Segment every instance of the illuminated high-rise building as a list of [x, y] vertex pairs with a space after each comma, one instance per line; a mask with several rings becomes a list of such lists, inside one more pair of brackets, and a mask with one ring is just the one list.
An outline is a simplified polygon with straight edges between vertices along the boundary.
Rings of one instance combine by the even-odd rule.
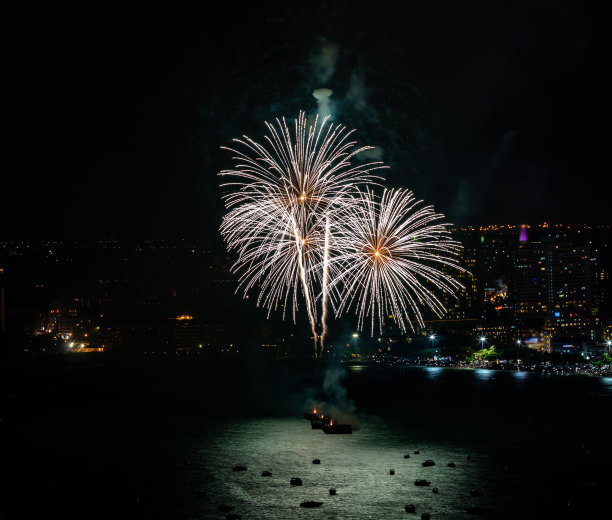
[[512, 296], [514, 315], [518, 319], [545, 318], [549, 307], [547, 285], [547, 253], [546, 248], [541, 242], [521, 242], [516, 248], [514, 252]]
[[479, 318], [481, 310], [477, 273], [477, 250], [473, 247], [465, 246], [460, 253], [460, 263], [467, 271], [461, 272], [452, 271], [453, 277], [464, 286], [458, 290], [455, 297], [445, 293], [442, 296], [442, 300], [447, 311], [446, 319], [455, 320]]
[[588, 246], [576, 246], [570, 242], [548, 243], [547, 260], [548, 280], [547, 278], [548, 304], [556, 332], [570, 332], [578, 330], [586, 330], [590, 324], [590, 316], [592, 312], [592, 291], [591, 264]]
[[566, 333], [586, 330], [590, 324], [589, 318], [592, 311], [592, 295], [591, 262], [588, 246], [577, 246], [565, 237], [549, 236], [541, 242], [520, 242], [514, 252], [512, 299], [515, 319], [525, 321], [546, 320], [550, 328], [556, 333]]

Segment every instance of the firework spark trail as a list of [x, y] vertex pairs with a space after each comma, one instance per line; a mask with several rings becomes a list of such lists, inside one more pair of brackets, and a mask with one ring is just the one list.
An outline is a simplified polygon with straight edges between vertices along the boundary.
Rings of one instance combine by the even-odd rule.
[[324, 246], [323, 269], [322, 300], [322, 316], [321, 320], [322, 324], [322, 332], [320, 338], [320, 353], [322, 356], [324, 349], [324, 341], [328, 332], [327, 323], [327, 312], [329, 295], [328, 291], [329, 277], [330, 242], [331, 224], [330, 219], [330, 215], [327, 215], [325, 219], [325, 239]]
[[414, 329], [413, 319], [423, 328], [424, 324], [420, 308], [424, 306], [441, 317], [446, 309], [431, 289], [454, 295], [456, 289], [463, 287], [445, 271], [465, 271], [458, 264], [457, 255], [462, 245], [452, 239], [446, 223], [439, 223], [443, 216], [434, 212], [431, 206], [419, 207], [420, 201], [416, 201], [411, 191], [401, 190], [384, 190], [380, 200], [371, 191], [361, 192], [345, 215], [338, 222], [335, 232], [336, 252], [330, 263], [331, 292], [337, 302], [335, 309], [337, 315], [352, 308], [358, 316], [358, 328], [362, 329], [366, 318], [371, 318], [371, 334], [374, 335], [376, 321], [380, 332], [386, 315], [391, 314], [402, 330]]
[[303, 256], [303, 250], [306, 240], [300, 237], [297, 225], [294, 219], [293, 224], [293, 228], [297, 249], [298, 267], [306, 304], [307, 313], [308, 315], [315, 344], [315, 357], [316, 355], [317, 336], [316, 323], [316, 310], [313, 312], [313, 303], [311, 299], [309, 287], [306, 278], [306, 271], [304, 267]]
[[232, 178], [224, 186], [233, 190], [224, 196], [227, 211], [220, 229], [229, 249], [238, 252], [238, 259], [232, 268], [233, 272], [240, 273], [238, 290], [242, 289], [245, 295], [260, 283], [257, 304], [268, 308], [268, 315], [281, 304], [284, 318], [288, 303], [292, 303], [294, 323], [298, 304], [298, 286], [302, 290], [315, 342], [315, 353], [317, 343], [315, 286], [327, 284], [320, 265], [326, 254], [325, 224], [322, 218], [340, 210], [352, 200], [350, 193], [357, 187], [376, 183], [379, 178], [372, 171], [386, 167], [380, 162], [351, 164], [355, 155], [372, 147], [357, 147], [356, 142], [348, 140], [353, 132], [340, 125], [328, 124], [328, 117], [308, 125], [305, 114], [301, 112], [295, 122], [292, 134], [284, 118], [275, 124], [266, 123], [269, 134], [265, 136], [266, 147], [245, 136], [234, 140], [243, 150], [224, 148], [233, 152], [234, 169], [221, 171], [220, 175]]

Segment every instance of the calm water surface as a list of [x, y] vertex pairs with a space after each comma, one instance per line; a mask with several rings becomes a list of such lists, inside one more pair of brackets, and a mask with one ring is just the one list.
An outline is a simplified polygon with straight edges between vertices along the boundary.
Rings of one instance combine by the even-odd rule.
[[[225, 519], [217, 507], [229, 503], [245, 519], [329, 518], [334, 519], [420, 518], [421, 512], [430, 512], [432, 519], [476, 518], [465, 511], [476, 505], [487, 509], [485, 518], [580, 518], [596, 509], [610, 487], [612, 406], [612, 380], [603, 378], [544, 376], [526, 373], [430, 368], [346, 367], [341, 384], [329, 392], [353, 408], [360, 427], [351, 435], [326, 435], [301, 417], [309, 401], [331, 398], [322, 391], [330, 367], [262, 362], [258, 365], [212, 366], [197, 364], [150, 364], [127, 367], [114, 364], [59, 366], [13, 371], [3, 386], [3, 456], [13, 484], [13, 500], [5, 503], [3, 514], [8, 518], [36, 512], [43, 502], [45, 512], [76, 518], [124, 514], [145, 518]], [[307, 499], [324, 502], [320, 509], [304, 509], [298, 505]], [[431, 480], [431, 487], [414, 487], [417, 478]], [[416, 505], [417, 516], [404, 513], [407, 502]], [[301, 477], [303, 487], [290, 487], [290, 477]], [[248, 471], [232, 472], [234, 464], [246, 465]], [[435, 467], [421, 467], [424, 459], [434, 459]], [[272, 471], [272, 477], [261, 478], [262, 470]], [[473, 489], [480, 489], [483, 496], [470, 496]], [[337, 496], [329, 496], [329, 487], [337, 488]]]

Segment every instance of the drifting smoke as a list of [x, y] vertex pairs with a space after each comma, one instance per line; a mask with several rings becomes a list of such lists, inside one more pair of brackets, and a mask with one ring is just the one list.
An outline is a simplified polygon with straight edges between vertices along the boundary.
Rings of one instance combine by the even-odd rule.
[[311, 57], [310, 61], [313, 68], [313, 73], [318, 83], [323, 84], [327, 83], [333, 75], [335, 71], [338, 55], [338, 46], [328, 41], [324, 40], [319, 52]]
[[470, 192], [468, 179], [463, 178], [459, 180], [456, 193], [456, 197], [451, 208], [450, 213], [457, 219], [462, 219], [467, 215], [470, 209]]
[[[494, 151], [479, 158], [475, 164], [470, 165], [470, 177], [462, 177], [457, 181], [456, 195], [449, 212], [455, 220], [464, 220], [472, 215], [476, 206], [474, 201], [487, 198], [487, 193], [492, 179], [499, 177], [514, 152], [517, 132], [510, 130], [503, 133]], [[477, 190], [473, 190], [473, 185], [478, 186]]]
[[367, 112], [377, 118], [376, 113], [368, 107], [366, 100], [367, 90], [365, 83], [364, 74], [360, 72], [352, 72], [349, 87], [346, 97], [346, 102], [350, 103], [355, 109], [361, 112]]
[[[312, 96], [317, 100], [317, 114], [322, 117], [329, 116], [335, 119], [341, 113], [352, 118], [364, 118], [369, 124], [380, 125], [380, 119], [378, 111], [368, 103], [368, 96], [369, 90], [366, 84], [365, 73], [359, 68], [352, 71], [349, 77], [337, 70], [339, 61], [339, 50], [338, 46], [323, 39], [323, 42], [310, 59], [311, 67], [310, 76], [313, 82]], [[379, 161], [383, 159], [384, 151], [380, 146], [360, 154], [361, 160], [374, 160]], [[337, 95], [332, 99], [333, 92]]]
[[317, 88], [312, 93], [313, 97], [317, 100], [317, 113], [322, 117], [329, 116], [333, 116], [334, 104], [331, 99], [333, 91], [325, 86], [327, 82], [331, 79], [335, 72], [338, 54], [338, 47], [330, 42], [324, 41], [319, 52], [311, 56], [312, 76], [315, 79]]
[[318, 108], [318, 114], [322, 117], [332, 115], [332, 104], [331, 97], [333, 93], [332, 89], [324, 88], [320, 88], [313, 91], [313, 97], [317, 100]]
[[378, 145], [376, 148], [374, 148], [360, 152], [359, 157], [363, 159], [377, 161], [382, 161], [384, 156], [384, 149]]
[[328, 398], [329, 404], [325, 407], [331, 410], [331, 414], [338, 423], [348, 423], [352, 425], [354, 430], [358, 428], [358, 421], [356, 415], [356, 407], [353, 401], [349, 399], [347, 389], [343, 386], [343, 381], [346, 375], [345, 369], [341, 367], [331, 367], [326, 370], [323, 385], [323, 389]]

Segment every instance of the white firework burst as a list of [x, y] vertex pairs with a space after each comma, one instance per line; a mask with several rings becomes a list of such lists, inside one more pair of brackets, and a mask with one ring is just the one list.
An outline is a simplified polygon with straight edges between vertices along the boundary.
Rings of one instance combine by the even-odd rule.
[[[233, 270], [239, 274], [239, 289], [246, 293], [257, 286], [259, 290], [258, 303], [268, 309], [268, 313], [283, 305], [283, 317], [290, 306], [294, 322], [302, 293], [316, 346], [318, 338], [322, 342], [327, 329], [326, 317], [330, 231], [335, 215], [346, 210], [345, 205], [355, 200], [350, 195], [357, 187], [375, 183], [378, 178], [373, 172], [385, 166], [380, 162], [361, 163], [353, 161], [355, 155], [372, 147], [357, 147], [350, 137], [354, 131], [329, 122], [327, 117], [320, 121], [318, 117], [310, 124], [302, 111], [294, 122], [292, 133], [284, 117], [275, 124], [266, 123], [269, 134], [265, 136], [266, 145], [262, 145], [245, 136], [234, 140], [240, 149], [228, 148], [234, 155], [235, 167], [219, 174], [230, 179], [223, 186], [232, 190], [224, 196], [227, 211], [221, 226], [221, 232], [230, 250], [234, 250], [239, 254]], [[318, 315], [315, 296], [319, 287], [323, 287], [322, 309], [323, 331], [320, 336], [317, 329]]]
[[391, 315], [402, 330], [413, 329], [415, 322], [423, 327], [422, 307], [428, 308], [441, 318], [446, 310], [435, 293], [441, 292], [453, 295], [457, 289], [463, 287], [450, 274], [454, 271], [465, 271], [457, 262], [461, 244], [452, 239], [443, 215], [436, 213], [431, 206], [422, 206], [407, 189], [385, 190], [380, 198], [368, 190], [359, 193], [350, 204], [345, 204], [346, 212], [336, 222], [331, 234], [333, 238], [332, 255], [330, 262], [330, 289], [337, 315], [352, 309], [357, 314], [359, 330], [363, 328], [365, 320], [370, 319], [372, 336], [377, 323], [380, 332], [386, 316]]

